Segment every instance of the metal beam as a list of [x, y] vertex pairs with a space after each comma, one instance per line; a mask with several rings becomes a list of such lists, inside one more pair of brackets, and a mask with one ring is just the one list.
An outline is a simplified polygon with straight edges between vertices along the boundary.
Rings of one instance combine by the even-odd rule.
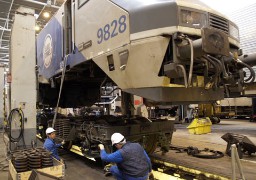
[[0, 39], [0, 41], [5, 42], [9, 42], [9, 40], [4, 39]]
[[6, 31], [10, 32], [11, 30], [12, 29], [7, 29], [1, 26], [0, 25], [0, 30], [5, 31]]
[[0, 2], [1, 2], [5, 3], [10, 4], [11, 2], [0, 0]]
[[13, 22], [13, 20], [5, 18], [1, 18], [0, 16], [0, 20], [6, 21]]
[[22, 1], [24, 2], [28, 2], [34, 4], [45, 6], [51, 7], [52, 8], [59, 9], [59, 6], [51, 5], [47, 5], [49, 4], [37, 1], [29, 0], [20, 0], [19, 4], [20, 3], [22, 3]]
[[0, 57], [0, 62], [9, 62], [9, 59], [1, 59]]

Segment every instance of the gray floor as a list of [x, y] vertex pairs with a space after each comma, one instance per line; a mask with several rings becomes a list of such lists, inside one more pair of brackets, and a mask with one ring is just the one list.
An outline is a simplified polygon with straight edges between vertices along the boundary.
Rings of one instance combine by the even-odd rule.
[[176, 131], [173, 136], [172, 143], [175, 145], [186, 146], [195, 146], [199, 148], [204, 148], [208, 146], [210, 147], [214, 147], [215, 150], [224, 151], [225, 151], [227, 143], [220, 137], [223, 135], [228, 132], [233, 133], [245, 135], [255, 144], [256, 144], [256, 122], [249, 122], [249, 120], [228, 119], [224, 119], [222, 120], [221, 120], [220, 124], [214, 124], [211, 129], [212, 131], [211, 133], [198, 135], [190, 134], [189, 133], [187, 128], [188, 124], [177, 124], [175, 125], [177, 130]]
[[[185, 146], [185, 147], [190, 146], [196, 146], [200, 149], [201, 148], [209, 147], [214, 147], [214, 150], [225, 151], [226, 146], [226, 142], [220, 137], [227, 132], [230, 132], [247, 135], [256, 145], [256, 122], [250, 122], [247, 120], [222, 120], [220, 124], [214, 125], [212, 127], [212, 132], [208, 134], [199, 135], [195, 135], [189, 134], [186, 128], [189, 124], [179, 124], [175, 125], [177, 129], [173, 136], [172, 142], [174, 145]], [[113, 177], [105, 177], [102, 170], [100, 169], [100, 165], [77, 155], [67, 152], [61, 151], [62, 156], [67, 164], [66, 175], [65, 179], [68, 180], [74, 179], [79, 180], [109, 179], [113, 179]], [[3, 162], [1, 162], [5, 159], [4, 154], [4, 148], [3, 137], [0, 133], [0, 169]], [[8, 171], [0, 171], [0, 179], [3, 180], [8, 179]], [[246, 160], [252, 161], [256, 161], [256, 155], [250, 158]], [[255, 167], [256, 169], [256, 162]]]

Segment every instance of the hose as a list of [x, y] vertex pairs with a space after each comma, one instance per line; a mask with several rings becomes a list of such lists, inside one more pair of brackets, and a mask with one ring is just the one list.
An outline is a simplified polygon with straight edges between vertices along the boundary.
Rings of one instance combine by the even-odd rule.
[[204, 58], [208, 61], [213, 65], [215, 70], [216, 70], [216, 72], [214, 76], [215, 80], [214, 79], [215, 87], [217, 87], [218, 80], [219, 74], [220, 76], [220, 71], [218, 65], [216, 65], [216, 63], [212, 60], [206, 56], [203, 56], [203, 58]]
[[250, 81], [251, 82], [249, 83], [254, 82], [255, 78], [255, 72], [252, 67], [249, 66], [249, 65], [238, 59], [237, 62], [242, 65], [249, 69], [249, 70], [251, 74], [249, 77], [250, 78], [245, 79], [245, 83], [246, 82]]
[[188, 87], [188, 83], [187, 76], [185, 69], [183, 65], [177, 65], [177, 67], [178, 67], [182, 70], [184, 78], [184, 82], [186, 89]]
[[190, 87], [192, 79], [193, 68], [194, 62], [194, 51], [193, 47], [192, 40], [186, 37], [185, 39], [189, 42], [191, 50], [191, 56], [190, 67], [189, 72], [188, 83], [188, 87]]
[[[24, 148], [26, 145], [25, 146], [24, 133], [24, 114], [22, 110], [17, 108], [16, 108], [12, 110], [11, 111], [8, 118], [9, 133], [8, 136], [11, 142], [19, 142], [22, 138]], [[14, 113], [18, 113], [18, 114], [20, 118], [20, 127], [21, 129], [18, 137], [17, 138], [13, 137], [11, 131], [12, 133], [12, 125], [13, 117]]]
[[208, 55], [207, 56], [207, 57], [214, 61], [218, 64], [220, 70], [220, 74], [221, 72], [225, 73], [223, 72], [225, 71], [223, 65], [220, 61], [220, 60], [212, 56]]

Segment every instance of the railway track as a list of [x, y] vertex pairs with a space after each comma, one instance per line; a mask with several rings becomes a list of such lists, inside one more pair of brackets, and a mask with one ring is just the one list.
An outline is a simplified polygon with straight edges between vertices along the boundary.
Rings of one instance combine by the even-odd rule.
[[[177, 153], [177, 151], [171, 150], [167, 153], [163, 155], [158, 149], [154, 153], [150, 155], [151, 160], [152, 164], [152, 170], [155, 180], [176, 179], [180, 179], [191, 180], [195, 179], [202, 180], [226, 180], [230, 179], [231, 175], [231, 161], [230, 157], [226, 156], [216, 159], [206, 159], [190, 156], [186, 153]], [[102, 176], [104, 176], [104, 164], [84, 155], [78, 146], [72, 145], [72, 147], [68, 150], [73, 153], [69, 156], [74, 156], [74, 154], [85, 157], [84, 159], [89, 161], [85, 164], [97, 171], [102, 173]], [[253, 179], [255, 176], [254, 169], [250, 162], [244, 161], [242, 164], [247, 174], [248, 179]], [[62, 152], [67, 152], [66, 150], [62, 150]], [[108, 179], [113, 179], [108, 177], [104, 177]], [[239, 174], [236, 175], [239, 177]]]

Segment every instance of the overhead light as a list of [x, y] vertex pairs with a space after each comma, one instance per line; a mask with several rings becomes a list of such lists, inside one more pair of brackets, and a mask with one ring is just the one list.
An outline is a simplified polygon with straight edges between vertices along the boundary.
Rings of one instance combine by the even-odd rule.
[[39, 14], [34, 14], [34, 16], [37, 20], [39, 16]]
[[50, 5], [52, 4], [51, 0], [47, 0], [47, 5], [51, 6]]
[[44, 12], [43, 15], [45, 18], [49, 18], [50, 17], [50, 13], [48, 12]]
[[36, 31], [39, 31], [40, 30], [40, 26], [36, 25], [35, 28]]

